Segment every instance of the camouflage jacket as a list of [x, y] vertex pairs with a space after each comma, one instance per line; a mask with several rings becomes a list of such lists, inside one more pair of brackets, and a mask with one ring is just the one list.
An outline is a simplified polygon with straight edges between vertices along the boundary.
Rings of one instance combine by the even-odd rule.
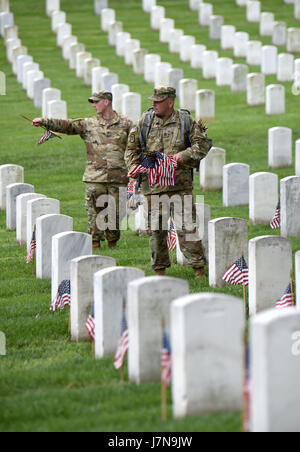
[[105, 121], [100, 115], [96, 117], [70, 120], [43, 119], [43, 124], [46, 128], [55, 132], [60, 132], [69, 135], [80, 135], [86, 145], [87, 153], [87, 166], [83, 178], [83, 182], [102, 183], [116, 183], [126, 185], [128, 181], [127, 172], [124, 156], [129, 133], [132, 127], [132, 123], [128, 118], [118, 115], [115, 111], [115, 118], [109, 122]]
[[[210, 148], [207, 137], [200, 124], [190, 117], [190, 132], [189, 136], [191, 147], [187, 148], [181, 133], [181, 123], [179, 113], [176, 109], [171, 116], [165, 121], [155, 115], [149, 133], [147, 140], [146, 154], [152, 155], [155, 150], [171, 156], [181, 152], [184, 163], [179, 165], [176, 172], [175, 186], [165, 187], [158, 186], [150, 187], [147, 181], [147, 176], [143, 176], [142, 191], [145, 195], [179, 191], [193, 188], [192, 173], [190, 168], [197, 168], [200, 162], [207, 154]], [[125, 155], [125, 160], [129, 171], [140, 163], [141, 149], [139, 137], [144, 118], [143, 116], [136, 126], [131, 131], [129, 136], [127, 149]]]

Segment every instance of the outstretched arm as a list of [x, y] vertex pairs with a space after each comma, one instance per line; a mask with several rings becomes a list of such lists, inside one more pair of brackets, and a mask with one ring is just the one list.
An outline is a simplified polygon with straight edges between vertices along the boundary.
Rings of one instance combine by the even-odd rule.
[[52, 119], [34, 118], [31, 124], [35, 127], [44, 127], [54, 132], [58, 132], [63, 133], [69, 135], [81, 135], [84, 131], [86, 127], [86, 123], [85, 119], [64, 120], [56, 119]]

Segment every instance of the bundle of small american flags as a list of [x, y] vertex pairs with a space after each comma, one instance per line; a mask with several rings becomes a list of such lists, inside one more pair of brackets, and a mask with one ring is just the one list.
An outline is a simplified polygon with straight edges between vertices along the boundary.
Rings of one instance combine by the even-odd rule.
[[270, 223], [270, 228], [272, 229], [276, 229], [280, 228], [280, 202], [279, 202], [276, 208], [276, 210], [274, 215]]
[[37, 144], [38, 146], [53, 138], [58, 137], [57, 135], [52, 132], [48, 130], [47, 131], [46, 129], [44, 134], [38, 142]]
[[92, 305], [90, 314], [88, 318], [85, 326], [88, 333], [90, 337], [93, 342], [95, 341], [95, 321], [94, 306], [94, 302]]
[[118, 370], [124, 365], [124, 361], [128, 350], [129, 341], [128, 343], [128, 329], [126, 317], [125, 313], [125, 309], [124, 308], [123, 313], [121, 325], [121, 334], [115, 356], [114, 365], [115, 369]]
[[175, 230], [173, 222], [171, 220], [170, 225], [170, 227], [168, 231], [167, 239], [168, 249], [172, 251], [175, 249], [176, 249], [176, 241], [177, 237], [176, 230]]
[[283, 308], [290, 307], [294, 306], [294, 298], [293, 296], [291, 283], [289, 283], [283, 295], [276, 303], [276, 308]]
[[65, 280], [59, 285], [58, 292], [50, 307], [50, 311], [54, 311], [57, 309], [63, 310], [65, 306], [70, 306], [71, 302], [71, 289], [70, 280]]
[[26, 261], [27, 264], [31, 262], [34, 258], [35, 257], [36, 243], [36, 236], [35, 229], [34, 229], [31, 241], [29, 250]]
[[222, 279], [226, 282], [233, 285], [241, 285], [248, 286], [249, 280], [249, 273], [247, 264], [243, 256], [235, 262], [225, 273]]
[[153, 160], [145, 156], [142, 160], [141, 163], [129, 172], [128, 176], [134, 178], [138, 175], [143, 174], [148, 174], [148, 182], [151, 187], [157, 185], [157, 184], [163, 187], [171, 186], [175, 186], [175, 179], [177, 164], [177, 162], [174, 158], [162, 153], [155, 151], [155, 159]]
[[161, 378], [162, 382], [165, 386], [169, 386], [171, 381], [171, 349], [167, 333], [164, 328], [163, 333], [163, 345], [161, 353]]

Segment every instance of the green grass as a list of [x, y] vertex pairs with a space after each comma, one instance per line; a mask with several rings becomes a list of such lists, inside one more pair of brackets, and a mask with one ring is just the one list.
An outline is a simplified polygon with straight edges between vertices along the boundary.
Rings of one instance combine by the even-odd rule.
[[[0, 330], [6, 334], [8, 355], [0, 358], [0, 431], [152, 431], [240, 431], [240, 413], [217, 414], [203, 417], [196, 416], [174, 421], [171, 416], [171, 400], [169, 392], [169, 421], [160, 422], [160, 384], [131, 385], [127, 382], [121, 383], [118, 373], [113, 370], [112, 357], [97, 361], [91, 358], [91, 344], [72, 344], [67, 333], [68, 312], [51, 313], [49, 309], [51, 288], [49, 280], [37, 280], [31, 273], [31, 266], [25, 264], [26, 253], [24, 248], [16, 245], [14, 232], [5, 231], [5, 212], [0, 212]], [[20, 118], [20, 114], [35, 117], [40, 115], [17, 82], [6, 59], [4, 43], [0, 40], [0, 69], [7, 75], [7, 96], [0, 96], [0, 164], [13, 163], [25, 166], [25, 182], [34, 184], [36, 192], [61, 200], [61, 213], [74, 217], [74, 230], [86, 232], [87, 220], [84, 205], [84, 185], [81, 180], [85, 165], [85, 147], [79, 137], [64, 138], [62, 142], [53, 140], [39, 148], [35, 146], [42, 132], [32, 128]], [[227, 150], [227, 163], [242, 162], [250, 165], [251, 172], [268, 171], [267, 148], [268, 128], [275, 126], [287, 126], [292, 128], [294, 141], [300, 136], [298, 113], [299, 99], [291, 94], [291, 83], [286, 83], [286, 114], [281, 116], [266, 116], [263, 107], [247, 108], [245, 93], [231, 93], [230, 88], [216, 87], [213, 81], [202, 80], [201, 73], [180, 62], [178, 55], [169, 54], [167, 45], [159, 43], [158, 33], [149, 29], [149, 15], [142, 12], [140, 0], [109, 0], [110, 7], [117, 9], [117, 19], [123, 22], [124, 30], [141, 40], [141, 45], [152, 53], [160, 53], [163, 60], [183, 69], [186, 77], [198, 79], [199, 88], [215, 89], [216, 95], [216, 121], [209, 125], [209, 134], [215, 145]], [[87, 101], [90, 91], [68, 66], [56, 45], [56, 36], [51, 33], [50, 21], [45, 15], [45, 2], [41, 0], [11, 0], [11, 9], [14, 13], [21, 40], [55, 87], [62, 90], [62, 98], [68, 102], [68, 117], [92, 116], [93, 112]], [[73, 33], [103, 65], [118, 73], [120, 82], [129, 84], [131, 89], [143, 95], [143, 109], [148, 108], [152, 86], [145, 83], [142, 76], [136, 75], [107, 44], [107, 35], [100, 30], [100, 18], [93, 15], [93, 1], [61, 0], [61, 9], [67, 12], [67, 20], [73, 25]], [[104, 246], [100, 254], [115, 257], [119, 265], [140, 267], [148, 275], [153, 274], [149, 262], [148, 238], [138, 238], [132, 231], [124, 232], [117, 250], [110, 250]], [[196, 13], [187, 9], [188, 0], [164, 0], [157, 3], [166, 7], [166, 16], [176, 19], [176, 28], [181, 28], [209, 48], [218, 50], [221, 56], [232, 56], [232, 52], [220, 50], [219, 42], [208, 41], [208, 29], [199, 27]], [[245, 9], [236, 7], [234, 0], [214, 0], [214, 13], [224, 15], [226, 24], [236, 25], [238, 31], [248, 31], [252, 39], [258, 39], [258, 24], [247, 24]], [[205, 193], [205, 202], [210, 205], [212, 218], [231, 216], [248, 219], [248, 207], [223, 208], [222, 193]], [[292, 5], [286, 5], [280, 0], [263, 0], [263, 10], [274, 12], [277, 19], [286, 20], [289, 26], [300, 26], [293, 18]], [[201, 282], [193, 280], [193, 270], [173, 265], [167, 275], [188, 279], [191, 292], [212, 291], [207, 280]], [[275, 234], [266, 226], [249, 226], [249, 239], [260, 235]], [[219, 291], [242, 297], [242, 290], [238, 287], [232, 287]], [[275, 171], [281, 178], [294, 174], [294, 168]], [[300, 239], [292, 239], [294, 252], [300, 248]], [[266, 76], [267, 84], [276, 82], [276, 77]], [[195, 183], [195, 194], [201, 194], [197, 177]], [[271, 44], [270, 38], [263, 38], [265, 44]]]

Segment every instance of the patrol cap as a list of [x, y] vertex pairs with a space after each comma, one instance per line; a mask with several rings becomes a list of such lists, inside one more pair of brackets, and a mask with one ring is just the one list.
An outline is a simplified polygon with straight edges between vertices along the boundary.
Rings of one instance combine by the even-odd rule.
[[176, 97], [176, 89], [172, 87], [168, 86], [161, 86], [156, 88], [155, 87], [153, 95], [149, 98], [149, 100], [157, 102], [161, 102], [167, 99], [168, 98], [175, 99]]
[[95, 93], [87, 100], [91, 103], [99, 102], [100, 100], [105, 99], [106, 99], [112, 102], [113, 97], [111, 92], [104, 90], [97, 93]]

